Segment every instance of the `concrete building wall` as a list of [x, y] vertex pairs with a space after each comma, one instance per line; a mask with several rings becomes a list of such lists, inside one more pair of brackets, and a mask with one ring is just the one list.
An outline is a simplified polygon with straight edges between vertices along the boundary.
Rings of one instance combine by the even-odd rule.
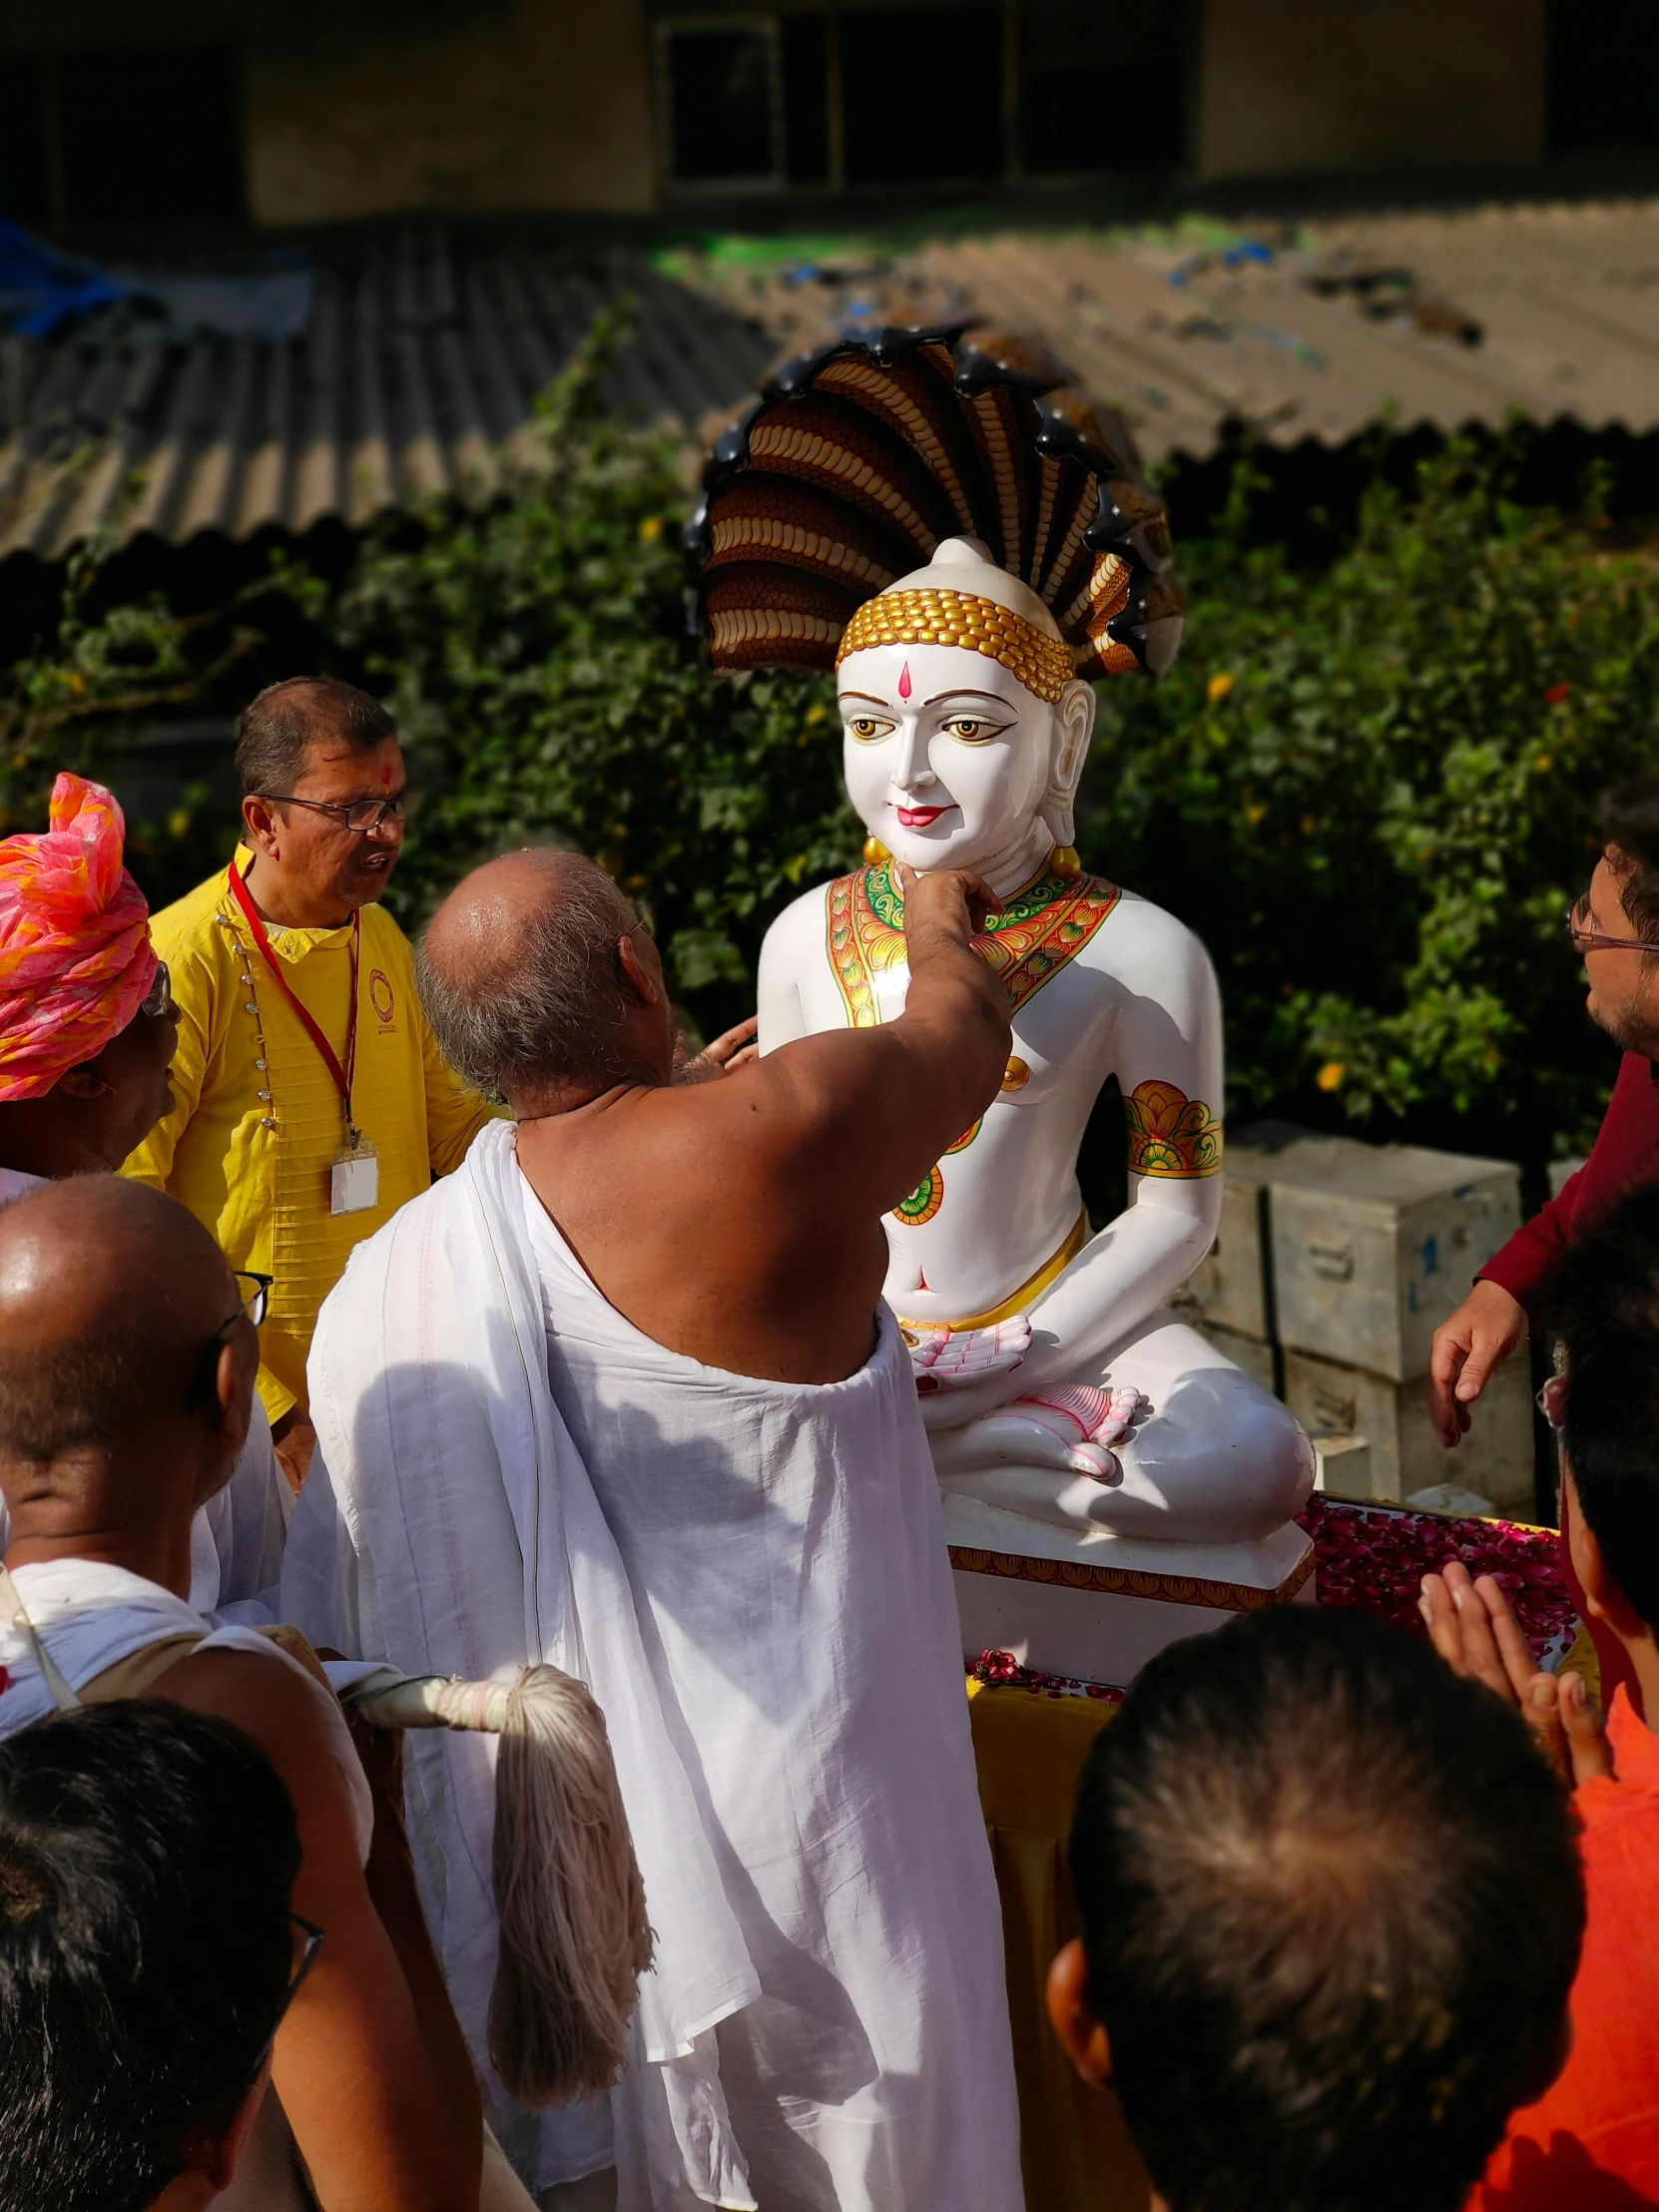
[[1529, 163], [1544, 152], [1545, 62], [1543, 0], [1205, 0], [1199, 64], [1195, 166], [1206, 177], [1379, 169], [1416, 163]]
[[423, 209], [472, 214], [546, 210], [633, 212], [650, 208], [654, 193], [647, 45], [639, 0], [513, 0], [446, 24], [409, 19], [316, 31], [290, 41], [256, 32], [246, 51], [246, 123], [251, 211], [262, 225], [289, 225]]

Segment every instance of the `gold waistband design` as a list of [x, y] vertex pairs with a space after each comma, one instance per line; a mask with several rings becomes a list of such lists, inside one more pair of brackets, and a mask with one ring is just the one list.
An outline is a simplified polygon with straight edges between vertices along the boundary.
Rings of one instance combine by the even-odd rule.
[[[1082, 1249], [1090, 1234], [1086, 1210], [1079, 1213], [1077, 1220], [1057, 1251], [1007, 1299], [990, 1310], [946, 1324], [952, 1333], [963, 1333], [996, 1324], [1026, 1309], [1031, 1302], [1051, 1285]], [[938, 1327], [939, 1323], [916, 1321], [897, 1316], [901, 1328], [925, 1332]]]

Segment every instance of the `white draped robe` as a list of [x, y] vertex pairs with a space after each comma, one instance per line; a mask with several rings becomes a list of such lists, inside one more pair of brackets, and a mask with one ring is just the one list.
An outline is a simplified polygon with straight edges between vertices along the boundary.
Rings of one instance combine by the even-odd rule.
[[[518, 1173], [511, 1126], [491, 1124], [461, 1165], [358, 1248], [319, 1317], [308, 1377], [319, 1447], [288, 1534], [281, 1611], [318, 1642], [414, 1671], [500, 1677], [542, 1658], [584, 1679], [606, 1715], [658, 1946], [633, 2029], [634, 2059], [610, 2102], [544, 2116], [536, 2186], [616, 2162], [621, 2212], [696, 2202], [780, 2212], [1021, 2212], [1016, 2117], [997, 1897], [973, 1774], [956, 1618], [937, 1495], [906, 1352], [884, 1307], [871, 1360], [843, 1383], [802, 1387], [733, 1376], [664, 1350], [601, 1298]], [[411, 1811], [426, 1904], [463, 2028], [480, 2063], [497, 1934], [489, 1883], [493, 1740], [444, 1732], [410, 1741]]]

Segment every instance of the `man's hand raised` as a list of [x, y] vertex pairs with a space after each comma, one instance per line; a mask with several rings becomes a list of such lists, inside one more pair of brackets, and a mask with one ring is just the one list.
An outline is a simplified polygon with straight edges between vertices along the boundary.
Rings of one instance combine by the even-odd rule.
[[685, 1058], [683, 1033], [677, 1040], [674, 1080], [677, 1084], [700, 1083], [733, 1072], [758, 1058], [758, 1017], [752, 1015], [717, 1037], [692, 1058]]
[[1424, 1575], [1419, 1608], [1435, 1648], [1455, 1673], [1479, 1681], [1521, 1712], [1545, 1756], [1572, 1786], [1614, 1770], [1602, 1715], [1588, 1700], [1582, 1679], [1576, 1672], [1553, 1676], [1538, 1669], [1506, 1598], [1490, 1575], [1472, 1579], [1461, 1562], [1450, 1561], [1442, 1573]]
[[949, 870], [918, 872], [901, 863], [895, 863], [898, 884], [904, 900], [904, 927], [913, 966], [917, 940], [936, 930], [958, 944], [967, 945], [984, 927], [987, 916], [998, 908], [996, 895], [980, 876], [963, 871]]
[[1489, 1280], [1480, 1280], [1465, 1301], [1433, 1335], [1425, 1387], [1431, 1420], [1444, 1445], [1453, 1447], [1470, 1425], [1470, 1408], [1495, 1371], [1526, 1337], [1528, 1326], [1525, 1311], [1509, 1292]]

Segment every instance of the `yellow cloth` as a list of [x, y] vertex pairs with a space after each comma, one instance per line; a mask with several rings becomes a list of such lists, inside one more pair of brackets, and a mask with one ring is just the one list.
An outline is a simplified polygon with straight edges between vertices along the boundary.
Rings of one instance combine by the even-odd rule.
[[1080, 1697], [1046, 1698], [1015, 1687], [988, 1687], [969, 1681], [967, 1688], [981, 1807], [988, 1830], [1000, 1896], [1021, 2135], [1021, 2160], [1027, 2212], [1147, 2212], [1151, 2183], [1126, 2131], [1115, 2095], [1082, 2082], [1053, 2033], [1044, 2003], [1047, 1972], [1057, 1950], [1081, 1933], [1065, 1861], [1077, 1780], [1093, 1739], [1112, 1718], [1116, 1707]]
[[[343, 1137], [344, 1113], [333, 1078], [254, 943], [222, 870], [151, 920], [154, 949], [168, 964], [182, 1019], [172, 1073], [174, 1109], [126, 1164], [123, 1172], [168, 1191], [211, 1229], [232, 1267], [272, 1274], [276, 1280], [262, 1338], [261, 1393], [272, 1422], [306, 1399], [305, 1364], [317, 1312], [355, 1245], [373, 1234], [400, 1206], [456, 1166], [492, 1109], [442, 1059], [415, 998], [410, 944], [378, 904], [361, 908], [359, 1007], [352, 1102], [355, 1125], [378, 1151], [378, 1200], [373, 1210], [331, 1216], [329, 1164]], [[268, 939], [288, 983], [343, 1062], [349, 1009], [351, 929], [268, 928]]]
[[1587, 1626], [1581, 1622], [1576, 1625], [1575, 1640], [1562, 1660], [1558, 1674], [1576, 1673], [1582, 1677], [1590, 1704], [1599, 1706], [1601, 1701], [1599, 1657]]

